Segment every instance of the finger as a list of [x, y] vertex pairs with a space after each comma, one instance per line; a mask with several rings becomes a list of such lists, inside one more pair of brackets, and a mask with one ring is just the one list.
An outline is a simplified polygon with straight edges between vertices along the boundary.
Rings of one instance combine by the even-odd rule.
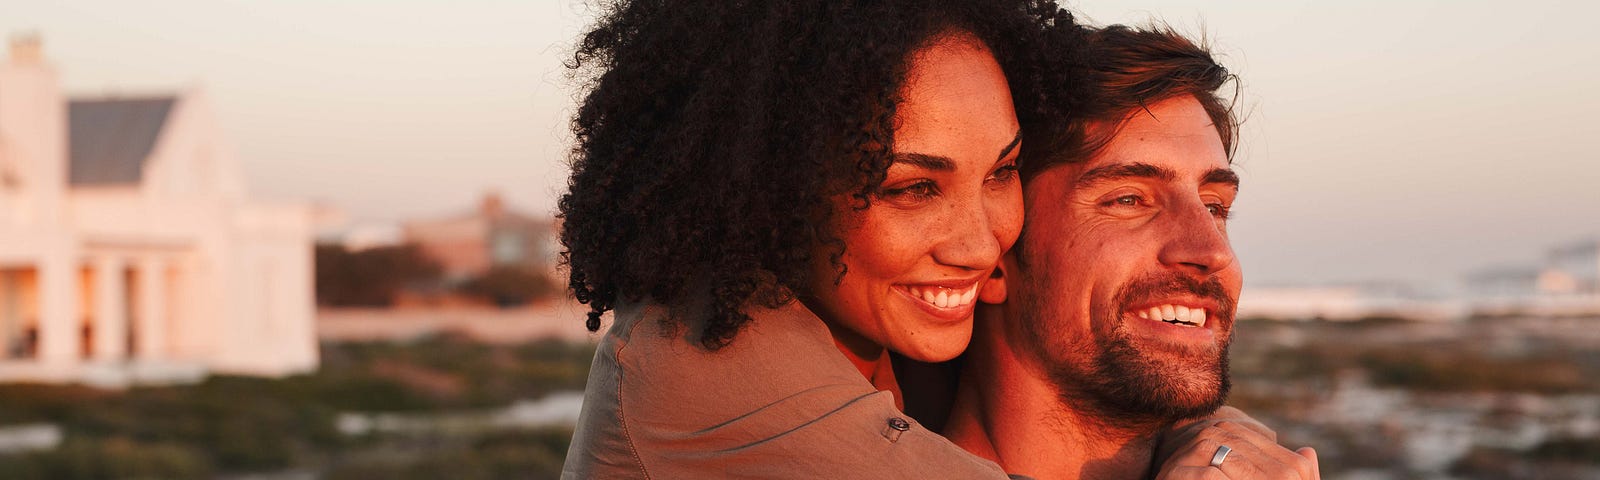
[[1296, 450], [1296, 453], [1306, 458], [1311, 462], [1311, 466], [1313, 470], [1313, 480], [1320, 480], [1320, 463], [1315, 449], [1311, 447], [1303, 447]]
[[1307, 480], [1293, 466], [1285, 464], [1269, 452], [1273, 448], [1282, 449], [1275, 445], [1260, 445], [1241, 439], [1237, 442], [1227, 445], [1232, 449], [1222, 462], [1215, 466], [1231, 479], [1249, 479], [1253, 480], [1284, 479]]
[[[1248, 432], [1249, 440], [1221, 428], [1209, 427], [1197, 434], [1195, 439], [1166, 461], [1162, 466], [1162, 471], [1182, 471], [1189, 468], [1200, 468], [1221, 471], [1229, 478], [1268, 478], [1261, 475], [1262, 469], [1245, 463], [1267, 458], [1263, 454], [1242, 454], [1243, 450], [1253, 449], [1253, 442], [1261, 442], [1265, 440], [1258, 434]], [[1211, 463], [1224, 445], [1228, 446], [1229, 452], [1224, 458], [1223, 466], [1233, 461], [1242, 465], [1221, 469]]]
[[1250, 422], [1242, 422], [1231, 420], [1224, 420], [1215, 423], [1214, 426], [1227, 431], [1236, 435], [1247, 437], [1259, 437], [1263, 442], [1268, 443], [1277, 444], [1276, 433], [1266, 428], [1258, 423]]
[[1182, 467], [1207, 467], [1210, 459], [1222, 442], [1232, 435], [1223, 430], [1209, 427], [1201, 431], [1197, 431], [1192, 439], [1182, 445], [1162, 463], [1161, 471], [1176, 470]]
[[1304, 480], [1314, 480], [1317, 476], [1317, 466], [1312, 460], [1289, 450], [1279, 445], [1273, 440], [1261, 435], [1255, 430], [1246, 425], [1232, 422], [1221, 422], [1217, 428], [1228, 431], [1244, 441], [1251, 441], [1260, 453], [1269, 457], [1277, 463], [1294, 470], [1299, 477]]
[[1229, 480], [1227, 476], [1219, 469], [1208, 466], [1186, 466], [1160, 472], [1155, 480]]
[[1228, 406], [1223, 406], [1210, 416], [1209, 418], [1216, 421], [1223, 421], [1234, 422], [1245, 426], [1265, 436], [1275, 442], [1277, 441], [1277, 433], [1262, 423], [1251, 417], [1241, 410]]
[[1318, 476], [1316, 464], [1310, 459], [1277, 444], [1259, 445], [1261, 453], [1270, 457], [1292, 473], [1301, 480], [1316, 480]]
[[1257, 432], [1276, 442], [1277, 434], [1269, 428], [1240, 410], [1230, 406], [1224, 406], [1204, 417], [1196, 417], [1179, 421], [1162, 433], [1157, 452], [1159, 458], [1168, 458], [1180, 447], [1191, 442], [1194, 437], [1202, 430], [1222, 422], [1234, 422], [1245, 426], [1252, 430]]
[[1280, 477], [1270, 476], [1264, 478], [1297, 478], [1301, 480], [1314, 480], [1316, 476], [1316, 467], [1309, 459], [1268, 440], [1254, 433], [1250, 432], [1245, 434], [1236, 433], [1236, 437], [1247, 444], [1236, 447], [1232, 444], [1228, 445], [1251, 456], [1254, 465], [1259, 467], [1266, 473], [1285, 476]]

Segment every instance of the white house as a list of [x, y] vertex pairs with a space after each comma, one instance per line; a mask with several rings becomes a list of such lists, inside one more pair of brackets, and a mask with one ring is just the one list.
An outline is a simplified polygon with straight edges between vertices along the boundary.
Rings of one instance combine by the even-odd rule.
[[43, 59], [36, 37], [13, 40], [9, 57], [0, 67], [0, 381], [80, 382], [115, 385], [197, 378], [208, 372], [278, 375], [314, 370], [318, 361], [314, 327], [311, 212], [307, 207], [261, 205], [248, 200], [236, 162], [214, 121], [206, 97], [198, 91], [134, 98], [65, 99], [55, 70]]

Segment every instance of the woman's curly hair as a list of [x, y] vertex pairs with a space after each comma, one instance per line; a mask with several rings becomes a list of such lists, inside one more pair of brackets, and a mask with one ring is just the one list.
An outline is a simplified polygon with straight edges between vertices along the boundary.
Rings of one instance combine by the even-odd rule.
[[576, 137], [567, 192], [560, 200], [563, 255], [575, 299], [590, 306], [587, 328], [598, 331], [600, 315], [624, 301], [648, 301], [668, 306], [676, 322], [691, 314], [699, 343], [711, 350], [726, 345], [750, 318], [741, 310], [748, 305], [776, 307], [793, 300], [806, 283], [813, 250], [826, 245], [836, 266], [845, 247], [829, 229], [835, 212], [830, 198], [852, 194], [855, 208], [865, 208], [890, 163], [894, 115], [910, 52], [946, 32], [965, 30], [986, 43], [1006, 71], [1020, 108], [1039, 81], [1027, 72], [1037, 31], [1046, 26], [1073, 20], [1048, 0], [622, 0], [601, 7], [602, 18], [581, 38], [569, 67], [589, 88], [571, 124]]

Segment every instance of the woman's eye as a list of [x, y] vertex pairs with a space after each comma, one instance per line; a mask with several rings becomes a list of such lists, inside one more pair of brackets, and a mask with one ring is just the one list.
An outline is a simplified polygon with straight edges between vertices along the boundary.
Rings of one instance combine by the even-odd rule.
[[1005, 184], [1015, 180], [1018, 176], [1018, 167], [1015, 160], [995, 170], [985, 181], [991, 183]]
[[916, 203], [932, 198], [938, 194], [937, 184], [929, 180], [923, 180], [901, 187], [885, 188], [881, 190], [880, 196], [885, 199], [903, 204]]

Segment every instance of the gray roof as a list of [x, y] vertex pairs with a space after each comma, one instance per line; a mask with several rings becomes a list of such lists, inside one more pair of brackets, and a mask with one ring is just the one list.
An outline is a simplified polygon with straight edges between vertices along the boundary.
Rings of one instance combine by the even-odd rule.
[[137, 184], [141, 181], [145, 164], [176, 102], [176, 97], [157, 97], [153, 98], [127, 99], [74, 100], [69, 102], [68, 116], [69, 130], [69, 185], [106, 185]]

